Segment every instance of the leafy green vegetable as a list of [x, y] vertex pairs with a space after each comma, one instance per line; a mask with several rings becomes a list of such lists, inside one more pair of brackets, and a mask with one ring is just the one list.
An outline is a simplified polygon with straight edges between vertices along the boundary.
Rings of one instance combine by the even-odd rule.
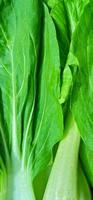
[[[41, 20], [41, 3], [37, 1], [34, 2], [29, 0], [23, 2], [20, 0], [13, 2], [3, 2], [2, 8], [0, 14], [1, 21], [0, 24], [0, 89], [1, 97], [0, 99], [2, 110], [0, 117], [0, 132], [5, 156], [4, 158], [6, 162], [5, 167], [7, 171], [8, 186], [3, 190], [7, 189], [8, 195], [9, 200], [18, 199], [19, 194], [21, 199], [29, 199], [33, 195], [33, 191], [31, 194], [29, 186], [27, 189], [26, 183], [29, 181], [26, 181], [25, 164], [25, 160], [27, 155], [25, 153], [27, 146], [27, 141], [28, 135], [31, 135], [31, 123], [35, 101], [35, 92], [36, 88], [35, 84], [36, 80], [36, 68], [37, 64], [40, 39], [39, 37]], [[21, 150], [23, 145], [25, 151]], [[3, 170], [1, 165], [1, 170], [3, 175]], [[22, 192], [21, 183], [23, 186], [23, 190]], [[21, 156], [22, 158], [22, 165], [21, 162]], [[30, 143], [31, 141], [31, 136], [30, 137]], [[30, 100], [30, 105], [28, 104]]]
[[[78, 10], [78, 6], [77, 7], [76, 4], [72, 3], [72, 5], [70, 1], [69, 2], [65, 2], [65, 6], [67, 6], [67, 11], [71, 29], [71, 41], [68, 55], [66, 63], [65, 68], [62, 75], [63, 79], [62, 81], [61, 94], [60, 103], [65, 104], [66, 99], [70, 97], [71, 97], [70, 102], [71, 102], [70, 107], [75, 118], [75, 120], [78, 126], [81, 136], [84, 142], [84, 146], [86, 146], [82, 149], [86, 148], [86, 153], [84, 154], [83, 155], [84, 151], [83, 149], [82, 156], [82, 161], [84, 164], [85, 171], [87, 171], [87, 173], [89, 180], [92, 180], [92, 172], [93, 167], [91, 158], [93, 146], [92, 143], [93, 140], [92, 135], [93, 126], [92, 121], [93, 116], [92, 115], [92, 103], [93, 105], [92, 98], [93, 95], [92, 90], [92, 64], [92, 45], [92, 37], [92, 32], [93, 24], [92, 26], [93, 8], [92, 3], [88, 3], [88, 1], [84, 2]], [[52, 169], [51, 173], [46, 190], [44, 197], [44, 199], [54, 198], [56, 192], [57, 196], [59, 196], [54, 199], [59, 198], [60, 193], [59, 190], [58, 183], [60, 183], [61, 191], [61, 195], [63, 195], [61, 198], [64, 198], [64, 192], [63, 194], [62, 188], [63, 184], [62, 180], [65, 180], [66, 180], [66, 175], [63, 177], [58, 175], [58, 179], [62, 179], [61, 181], [55, 182], [56, 186], [56, 191], [52, 189], [52, 193], [50, 188], [53, 188], [53, 184], [55, 180], [55, 176], [57, 167], [55, 167], [55, 172]], [[74, 181], [70, 181], [72, 182], [70, 184], [68, 180], [68, 187], [63, 186], [69, 191], [69, 188]], [[58, 160], [58, 165], [59, 167], [59, 163], [63, 163], [66, 158], [64, 159], [60, 159], [59, 158], [60, 162]], [[79, 198], [86, 198], [83, 196], [83, 192], [82, 191]], [[57, 9], [58, 5], [58, 4], [53, 7], [53, 11]], [[57, 21], [57, 15], [54, 16], [55, 24]], [[90, 191], [88, 192], [87, 190], [86, 194], [90, 196]], [[73, 188], [73, 196], [75, 191], [74, 186]], [[80, 187], [81, 191], [85, 189]], [[63, 165], [62, 165], [61, 169], [64, 169]], [[71, 8], [75, 8], [75, 5], [77, 10]], [[73, 85], [73, 89], [71, 91], [70, 87], [71, 89]], [[75, 15], [77, 11], [78, 15]], [[58, 150], [58, 152], [60, 148], [60, 144]], [[57, 159], [57, 155], [56, 154], [56, 158], [55, 161]], [[60, 27], [58, 24], [57, 28]], [[61, 25], [61, 21], [59, 19], [60, 23]], [[63, 47], [63, 48], [65, 52], [65, 48]], [[87, 149], [88, 146], [90, 150]], [[86, 183], [84, 187], [85, 188], [86, 187]], [[77, 2], [77, 5], [78, 5], [79, 2]], [[65, 163], [68, 165], [68, 162]], [[74, 198], [77, 199], [77, 196]], [[75, 150], [73, 146], [74, 152]], [[57, 31], [59, 31], [58, 28]], [[88, 163], [85, 162], [88, 161]], [[51, 196], [48, 195], [51, 194]], [[68, 133], [69, 135], [69, 130]], [[66, 154], [66, 149], [65, 152]], [[55, 162], [54, 165], [55, 166]]]
[[[93, 143], [92, 145], [93, 137], [93, 133], [92, 135], [93, 129], [93, 121], [92, 123], [93, 115], [92, 109], [93, 101], [93, 96], [92, 81], [93, 83], [92, 72], [93, 60], [91, 56], [92, 55], [93, 43], [93, 36], [92, 38], [93, 32], [93, 26], [92, 22], [93, 12], [93, 6], [90, 5], [92, 4], [88, 4], [85, 9], [80, 21], [73, 36], [72, 44], [72, 48], [73, 54], [77, 57], [79, 64], [77, 75], [74, 86], [73, 90], [72, 101], [72, 109], [77, 123], [82, 137], [84, 141], [91, 150], [93, 150]], [[78, 37], [79, 34], [79, 39]], [[82, 44], [81, 42], [82, 40]]]
[[[34, 2], [29, 0], [24, 2], [23, 6], [21, 8], [21, 0], [16, 2], [13, 4], [9, 3], [8, 5], [5, 4], [2, 9], [1, 16], [2, 21], [0, 26], [1, 32], [1, 40], [0, 47], [1, 51], [0, 62], [0, 77], [1, 101], [2, 111], [0, 123], [1, 123], [0, 129], [7, 170], [8, 187], [7, 191], [9, 200], [16, 200], [20, 194], [20, 199], [35, 199], [32, 186], [32, 181], [35, 177], [45, 166], [49, 164], [53, 146], [62, 138], [63, 130], [63, 119], [61, 105], [59, 104], [60, 86], [60, 64], [58, 43], [57, 43], [55, 26], [50, 16], [47, 8], [43, 4], [44, 14], [44, 28], [42, 44], [42, 52], [40, 60], [38, 60], [39, 52], [40, 37], [39, 36], [41, 29], [40, 30], [42, 5], [39, 1]], [[33, 16], [31, 13], [32, 9]], [[1, 169], [3, 173], [2, 166]]]
[[25, 200], [73, 200], [92, 200], [90, 184], [93, 188], [93, 113], [92, 109], [93, 103], [93, 55], [92, 57], [93, 49], [93, 1], [87, 0], [24, 0], [1, 0], [0, 3], [0, 200]]
[[38, 94], [37, 92], [36, 100], [34, 118], [35, 119], [34, 124], [33, 130], [34, 134], [34, 139], [32, 145], [32, 149], [31, 154], [29, 158], [29, 164], [28, 162], [29, 168], [32, 164], [32, 170], [34, 169], [33, 174], [34, 177], [37, 173], [38, 169], [42, 169], [46, 164], [50, 162], [50, 153], [52, 153], [52, 148], [54, 144], [61, 140], [63, 133], [63, 118], [61, 106], [59, 103], [60, 87], [60, 65], [59, 52], [58, 45], [56, 37], [56, 33], [54, 25], [52, 20], [49, 14], [48, 10], [45, 5], [44, 7], [45, 15], [44, 38], [43, 47], [44, 51], [42, 56], [41, 54], [41, 59], [40, 66], [42, 66], [39, 70], [39, 74], [37, 82], [38, 87], [37, 88]]
[[69, 23], [65, 7], [63, 1], [59, 1], [54, 5], [56, 6], [53, 6], [50, 13], [54, 21], [56, 26], [57, 34], [58, 41], [60, 52], [60, 57], [61, 65], [62, 69], [63, 69], [66, 63], [68, 52], [69, 52], [70, 38], [71, 37], [69, 27]]

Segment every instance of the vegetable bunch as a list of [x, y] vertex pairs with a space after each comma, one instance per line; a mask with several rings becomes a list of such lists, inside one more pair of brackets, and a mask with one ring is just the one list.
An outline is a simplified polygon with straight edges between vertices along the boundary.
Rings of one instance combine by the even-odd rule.
[[0, 0], [0, 200], [88, 200], [92, 200], [93, 174], [93, 1], [91, 0]]

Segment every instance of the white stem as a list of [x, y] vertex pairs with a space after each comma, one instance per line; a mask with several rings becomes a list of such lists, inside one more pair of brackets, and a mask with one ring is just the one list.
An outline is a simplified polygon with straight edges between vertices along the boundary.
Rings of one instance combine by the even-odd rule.
[[53, 166], [48, 183], [46, 189], [43, 199], [44, 200], [72, 200], [77, 199], [77, 170], [78, 154], [80, 139], [80, 137], [78, 133], [77, 128], [75, 123], [73, 123], [69, 129], [68, 134], [62, 141], [63, 142], [60, 142], [55, 160]]
[[19, 200], [17, 199], [24, 200], [35, 200], [34, 192], [33, 189], [30, 178], [30, 173], [29, 176], [25, 170], [24, 171], [21, 169], [17, 169], [19, 170], [10, 170], [10, 172], [8, 178], [8, 189], [7, 200]]

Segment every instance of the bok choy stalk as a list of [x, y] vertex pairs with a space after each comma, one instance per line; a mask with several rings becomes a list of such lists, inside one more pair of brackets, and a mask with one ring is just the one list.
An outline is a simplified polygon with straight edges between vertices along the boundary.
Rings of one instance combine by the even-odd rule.
[[[93, 43], [93, 1], [85, 0], [23, 0], [1, 0], [0, 3], [0, 200], [18, 200], [19, 196], [21, 200], [41, 200], [43, 195], [43, 200], [63, 200], [67, 199], [84, 200], [91, 200], [90, 190], [86, 179], [83, 172], [85, 173], [92, 186], [93, 186], [93, 156], [93, 95]], [[42, 179], [41, 184], [35, 185], [35, 181], [39, 176]], [[56, 154], [54, 151], [54, 146], [58, 147]], [[42, 180], [44, 179], [43, 171], [44, 172], [46, 181]], [[82, 161], [82, 168], [79, 166]], [[80, 153], [81, 160], [78, 158]]]
[[77, 199], [77, 186], [78, 160], [79, 145], [80, 141], [80, 137], [78, 133], [77, 127], [73, 119], [69, 124], [68, 122], [68, 127], [66, 127], [67, 135], [65, 137], [59, 145], [55, 160], [52, 168], [50, 176], [48, 182], [45, 192], [43, 200], [62, 200], [73, 199]]
[[[92, 21], [93, 13], [93, 2], [85, 1], [81, 3], [80, 1], [65, 1], [65, 6], [67, 13], [70, 29], [71, 30], [70, 35], [70, 40], [69, 51], [66, 62], [64, 70], [62, 74], [62, 89], [61, 94], [60, 103], [64, 104], [63, 106], [67, 107], [67, 111], [69, 108], [69, 104], [74, 117], [75, 123], [76, 123], [81, 137], [83, 141], [83, 149], [80, 148], [82, 152], [81, 157], [84, 168], [88, 178], [92, 184], [93, 175], [92, 171], [93, 167], [93, 160], [91, 159], [93, 156], [93, 117], [92, 106], [93, 108], [93, 92], [92, 88], [93, 78], [92, 74], [93, 70], [93, 60], [92, 56], [93, 46], [93, 25]], [[64, 193], [62, 189], [64, 189], [64, 183], [63, 179], [67, 180], [61, 173], [62, 180], [56, 174], [63, 170], [64, 172], [64, 165], [57, 165], [61, 169], [56, 172], [56, 168], [55, 164], [58, 157], [57, 153], [53, 167], [51, 173], [47, 186], [44, 196], [44, 200], [51, 199], [59, 199], [64, 198], [62, 199], [68, 198]], [[66, 26], [62, 28], [58, 12], [63, 7], [59, 6], [62, 4], [57, 1], [51, 10], [51, 14], [54, 20], [56, 27], [57, 33], [63, 34], [66, 30]], [[87, 197], [91, 199], [90, 191], [85, 183], [84, 182], [84, 188], [81, 187], [81, 192], [80, 196], [78, 198], [78, 189], [76, 194], [74, 186], [72, 190], [70, 189], [71, 194], [70, 199], [74, 198], [77, 199], [83, 199]], [[70, 184], [68, 180], [68, 186], [69, 187], [65, 187], [68, 192], [72, 182]], [[86, 197], [84, 197], [84, 192], [82, 190], [87, 187], [86, 192]], [[65, 52], [64, 45], [61, 50]], [[62, 41], [58, 35], [59, 44], [61, 40]], [[49, 189], [53, 187], [53, 192]], [[59, 151], [60, 146], [59, 144], [58, 153]], [[82, 180], [85, 182], [83, 178], [82, 175]], [[67, 101], [71, 103], [67, 104]], [[65, 162], [63, 158], [63, 163]], [[59, 12], [62, 14], [64, 13]], [[61, 66], [64, 67], [64, 65]], [[69, 135], [69, 130], [68, 133]], [[58, 181], [57, 180], [58, 177]]]
[[[30, 137], [31, 126], [31, 122], [35, 101], [35, 79], [38, 54], [40, 40], [39, 39], [41, 19], [41, 5], [40, 1], [36, 0], [35, 2], [29, 0], [25, 1], [20, 0], [14, 1], [2, 1], [0, 15], [0, 78], [0, 101], [1, 105], [0, 110], [0, 135], [2, 143], [2, 149], [3, 153], [0, 154], [0, 176], [1, 180], [5, 177], [6, 181], [6, 188], [3, 188], [2, 180], [0, 183], [1, 184], [0, 188], [2, 188], [0, 192], [0, 199], [11, 200], [17, 200], [20, 196], [20, 200], [24, 200], [35, 199], [32, 185], [31, 180], [31, 175], [26, 168], [25, 161], [27, 157], [26, 152], [27, 138], [29, 134]], [[29, 104], [29, 97], [30, 99], [30, 107]], [[31, 136], [30, 141], [31, 143]]]
[[[17, 200], [20, 196], [20, 200], [34, 200], [35, 198], [33, 186], [33, 181], [37, 174], [45, 168], [50, 163], [53, 146], [62, 138], [63, 132], [63, 115], [60, 103], [59, 104], [60, 84], [60, 62], [58, 42], [57, 42], [55, 26], [47, 8], [42, 2], [38, 0], [34, 1], [30, 0], [18, 0], [13, 2], [11, 1], [3, 1], [0, 14], [1, 19], [0, 26], [0, 67], [0, 99], [1, 103], [0, 114], [0, 144], [1, 142], [0, 151], [0, 198], [6, 200]], [[42, 53], [39, 53], [40, 47], [40, 41]], [[41, 31], [41, 19], [43, 26]], [[40, 34], [42, 34], [42, 43], [41, 41]], [[53, 133], [55, 128], [55, 134]], [[43, 21], [42, 19], [43, 14]]]

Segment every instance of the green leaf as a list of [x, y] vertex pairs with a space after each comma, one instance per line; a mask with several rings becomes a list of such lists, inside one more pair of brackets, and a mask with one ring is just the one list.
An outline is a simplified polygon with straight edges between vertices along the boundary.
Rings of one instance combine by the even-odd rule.
[[6, 171], [3, 160], [2, 159], [0, 155], [0, 199], [5, 200], [6, 198], [6, 187], [7, 189], [6, 180]]
[[[20, 147], [23, 141], [23, 139], [28, 134], [33, 110], [35, 95], [35, 77], [36, 69], [38, 54], [39, 41], [40, 17], [40, 10], [41, 4], [37, 1], [33, 2], [29, 0], [23, 2], [20, 0], [15, 1], [17, 2], [11, 3], [5, 3], [1, 11], [0, 16], [1, 20], [0, 25], [0, 84], [1, 96], [0, 100], [2, 109], [1, 121], [4, 122], [1, 133], [2, 133], [2, 137], [5, 148], [8, 152], [11, 149], [13, 156], [17, 159], [19, 159], [21, 150]], [[7, 133], [9, 145], [5, 144], [5, 139]], [[29, 104], [29, 92], [31, 92], [30, 101], [30, 107]], [[6, 134], [5, 131], [5, 124], [6, 126]], [[33, 15], [30, 13], [33, 12]], [[22, 2], [22, 7], [21, 5]]]
[[93, 151], [92, 151], [89, 149], [87, 147], [84, 143], [85, 142], [81, 142], [80, 151], [80, 155], [83, 167], [85, 172], [90, 184], [91, 184], [92, 187], [93, 185]]
[[[71, 92], [73, 81], [74, 78], [72, 78], [73, 72], [74, 74], [76, 70], [78, 65], [78, 61], [76, 57], [70, 51], [70, 45], [72, 41], [72, 36], [77, 24], [79, 20], [84, 7], [87, 3], [87, 1], [85, 2], [81, 1], [77, 1], [77, 2], [74, 0], [73, 1], [69, 0], [70, 1], [56, 1], [54, 7], [52, 1], [51, 4], [52, 4], [51, 15], [54, 21], [56, 26], [57, 36], [60, 51], [60, 55], [61, 65], [64, 70], [64, 71], [62, 70], [61, 74], [62, 74], [61, 78], [62, 80], [61, 91], [61, 95], [60, 100], [59, 98], [60, 103], [64, 103], [68, 98]], [[73, 67], [70, 67], [73, 65], [74, 67], [74, 73], [72, 70]], [[65, 66], [65, 70], [64, 68]]]
[[34, 140], [32, 144], [32, 150], [30, 155], [29, 160], [28, 166], [32, 168], [33, 176], [33, 177], [37, 174], [39, 170], [41, 170], [49, 164], [51, 160], [51, 157], [52, 149], [55, 143], [62, 139], [63, 131], [63, 118], [61, 105], [59, 104], [60, 86], [60, 65], [59, 50], [56, 36], [56, 32], [54, 24], [48, 10], [46, 6], [44, 6], [44, 12], [45, 16], [44, 20], [44, 24], [43, 47], [43, 53], [41, 56], [41, 63], [39, 64], [40, 68], [38, 70], [38, 75], [39, 73], [37, 84], [37, 92], [35, 109], [34, 116], [34, 125], [33, 130], [35, 135]]
[[93, 114], [92, 110], [93, 100], [93, 87], [92, 89], [93, 81], [93, 60], [92, 56], [93, 46], [93, 25], [92, 21], [93, 15], [93, 6], [91, 3], [86, 6], [86, 7], [78, 25], [73, 36], [72, 45], [72, 51], [76, 58], [78, 59], [79, 65], [73, 90], [72, 101], [72, 111], [74, 115], [76, 121], [82, 138], [88, 147], [89, 149], [93, 150], [93, 142], [92, 144], [93, 138]]
[[92, 200], [91, 192], [86, 178], [83, 172], [83, 171], [79, 165], [78, 174], [78, 199], [81, 200]]
[[61, 66], [63, 69], [66, 63], [67, 56], [69, 51], [70, 39], [70, 33], [68, 19], [67, 13], [65, 8], [64, 3], [63, 1], [57, 1], [55, 5], [56, 6], [53, 6], [50, 13], [55, 23], [57, 33], [57, 37], [60, 51], [60, 54]]
[[[33, 111], [34, 110], [36, 93], [36, 73], [39, 54], [41, 24], [42, 6], [41, 1], [36, 0], [35, 2], [30, 0], [18, 0], [14, 1], [2, 1], [2, 7], [0, 7], [0, 137], [1, 141], [0, 150], [0, 156], [4, 161], [4, 165], [7, 169], [6, 178], [7, 187], [6, 185], [5, 191], [7, 188], [6, 198], [10, 200], [17, 200], [20, 195], [20, 199], [35, 199], [32, 186], [31, 179], [29, 182], [29, 176], [25, 168], [26, 159], [28, 158], [26, 153], [27, 147], [31, 149], [31, 144], [32, 136], [31, 132]], [[21, 184], [25, 188], [22, 190]], [[2, 169], [2, 174], [4, 173], [4, 169]], [[29, 144], [28, 141], [28, 136], [29, 138]]]
[[60, 0], [42, 0], [51, 8], [55, 6], [55, 4], [58, 4], [56, 3]]
[[57, 32], [57, 36], [60, 50], [60, 56], [62, 68], [64, 68], [66, 62], [68, 51], [69, 53], [70, 44], [72, 36], [72, 34], [74, 31], [79, 20], [81, 15], [83, 12], [85, 6], [88, 2], [90, 0], [70, 0], [66, 1], [60, 0], [55, 0], [53, 1], [52, 0], [48, 1], [48, 5], [49, 4], [51, 8], [51, 12], [50, 13], [55, 23]]
[[84, 10], [84, 8], [87, 4], [89, 1], [90, 0], [67, 0], [69, 1], [64, 0], [65, 10], [66, 8], [69, 23], [70, 27], [71, 34], [72, 33], [73, 33], [80, 18], [80, 17], [82, 14]]
[[[50, 166], [49, 166], [39, 173], [34, 180], [34, 187], [35, 195], [37, 200], [41, 200], [43, 197], [46, 186], [48, 180], [52, 165]], [[39, 180], [41, 181], [38, 181]]]
[[63, 104], [67, 99], [69, 94], [70, 88], [71, 90], [72, 80], [72, 74], [70, 69], [67, 65], [67, 68], [66, 66], [63, 72], [63, 80], [61, 90], [61, 96], [59, 100], [60, 104]]

